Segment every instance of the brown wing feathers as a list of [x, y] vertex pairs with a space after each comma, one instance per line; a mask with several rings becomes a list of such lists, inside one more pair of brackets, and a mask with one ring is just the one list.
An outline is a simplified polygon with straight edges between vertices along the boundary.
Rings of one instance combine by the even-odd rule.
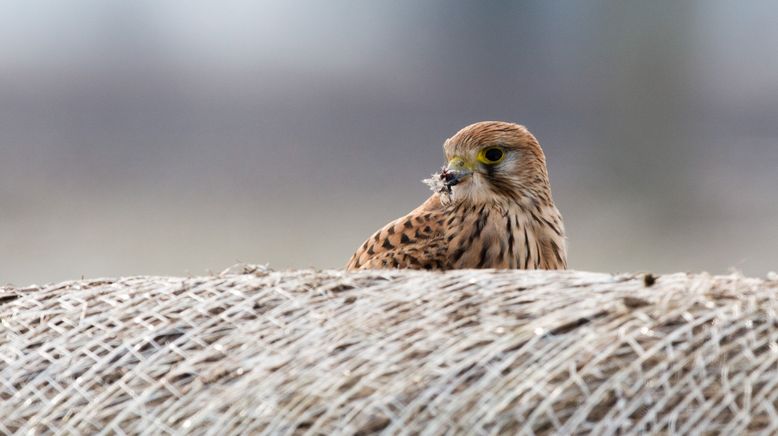
[[347, 269], [386, 268], [440, 269], [446, 268], [445, 257], [445, 247], [443, 243], [443, 227], [445, 223], [437, 196], [433, 196], [421, 206], [407, 215], [388, 224], [373, 235], [356, 251], [347, 265]]

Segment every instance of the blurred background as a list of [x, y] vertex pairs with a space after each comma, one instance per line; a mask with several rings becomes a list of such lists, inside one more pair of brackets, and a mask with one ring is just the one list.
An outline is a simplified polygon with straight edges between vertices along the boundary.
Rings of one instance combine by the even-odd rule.
[[197, 275], [220, 270], [236, 262], [269, 263], [272, 268], [341, 267], [359, 244], [377, 228], [419, 205], [430, 193], [420, 181], [443, 165], [442, 141], [465, 125], [479, 120], [509, 120], [529, 126], [546, 150], [555, 199], [567, 222], [571, 268], [601, 271], [740, 271], [757, 276], [778, 268], [778, 3], [768, 1], [611, 2], [593, 1], [461, 2], [255, 1], [83, 0], [59, 1], [10, 0], [0, 5], [0, 283], [26, 284], [89, 277], [144, 274]]

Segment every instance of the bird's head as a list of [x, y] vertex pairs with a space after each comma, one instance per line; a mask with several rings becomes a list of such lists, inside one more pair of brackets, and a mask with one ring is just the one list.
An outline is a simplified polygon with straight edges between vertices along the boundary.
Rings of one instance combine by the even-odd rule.
[[475, 204], [498, 202], [543, 199], [550, 196], [550, 191], [544, 153], [535, 137], [523, 126], [511, 123], [492, 121], [484, 121], [466, 126], [444, 142], [447, 165], [439, 176], [445, 185], [452, 201], [466, 201]]

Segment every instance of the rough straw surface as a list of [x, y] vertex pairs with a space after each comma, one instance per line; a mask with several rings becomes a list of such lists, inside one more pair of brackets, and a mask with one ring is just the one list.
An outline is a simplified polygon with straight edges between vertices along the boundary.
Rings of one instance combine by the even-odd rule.
[[58, 433], [331, 434], [357, 433], [422, 434], [574, 433], [619, 434], [643, 431], [662, 433], [717, 432], [732, 434], [778, 432], [778, 280], [723, 276], [675, 274], [655, 278], [641, 274], [610, 275], [581, 272], [459, 271], [440, 273], [406, 271], [307, 271], [275, 272], [245, 265], [217, 276], [193, 278], [149, 277], [77, 281], [29, 289], [0, 288], [0, 433]]

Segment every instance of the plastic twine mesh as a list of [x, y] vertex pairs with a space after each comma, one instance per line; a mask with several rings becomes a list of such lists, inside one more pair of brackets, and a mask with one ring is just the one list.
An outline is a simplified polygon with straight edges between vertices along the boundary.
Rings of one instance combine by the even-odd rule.
[[610, 275], [581, 272], [455, 271], [444, 273], [408, 271], [267, 271], [260, 267], [239, 266], [217, 276], [192, 278], [146, 277], [76, 281], [27, 289], [0, 288], [0, 433], [205, 434], [410, 434], [597, 433], [778, 433], [778, 280], [683, 274], [649, 277], [639, 274]]

